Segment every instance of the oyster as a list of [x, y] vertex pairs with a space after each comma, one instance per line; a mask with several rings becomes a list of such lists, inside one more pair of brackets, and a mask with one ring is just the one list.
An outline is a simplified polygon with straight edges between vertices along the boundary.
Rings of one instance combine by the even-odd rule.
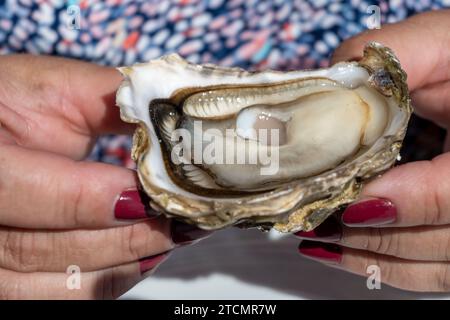
[[224, 68], [211, 65], [194, 65], [173, 54], [142, 64], [118, 68], [125, 78], [117, 93], [117, 103], [124, 121], [138, 124], [134, 137], [132, 155], [137, 164], [139, 178], [144, 190], [152, 200], [151, 204], [156, 210], [206, 229], [216, 229], [231, 225], [249, 227], [274, 228], [283, 232], [309, 230], [315, 227], [334, 211], [356, 199], [364, 182], [391, 167], [397, 158], [412, 110], [406, 83], [406, 75], [392, 51], [378, 43], [369, 43], [364, 50], [364, 57], [358, 62], [343, 62], [326, 69], [283, 72], [274, 71], [250, 72], [237, 68]]

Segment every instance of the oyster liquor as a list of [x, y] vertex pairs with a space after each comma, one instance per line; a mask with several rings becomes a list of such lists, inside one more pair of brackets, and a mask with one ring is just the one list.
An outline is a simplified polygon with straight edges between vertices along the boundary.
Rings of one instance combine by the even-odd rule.
[[200, 316], [203, 318], [207, 316], [212, 314], [217, 315], [275, 315], [277, 307], [277, 305], [251, 304], [244, 305], [240, 304], [220, 304], [216, 307], [200, 306], [190, 306], [182, 304], [180, 306], [176, 306], [174, 312], [175, 315], [195, 315]]

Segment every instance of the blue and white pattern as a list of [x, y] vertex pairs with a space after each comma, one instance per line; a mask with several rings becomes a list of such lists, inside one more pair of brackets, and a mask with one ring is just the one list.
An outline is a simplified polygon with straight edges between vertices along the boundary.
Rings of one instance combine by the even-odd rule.
[[[370, 6], [375, 4], [379, 7], [381, 23], [393, 23], [419, 12], [450, 7], [450, 0], [389, 0], [376, 1], [354, 0], [345, 1], [315, 0], [160, 0], [141, 1], [121, 0], [69, 0], [7, 0], [0, 2], [0, 54], [19, 52], [57, 55], [80, 59], [111, 66], [126, 65], [151, 59], [172, 52], [177, 52], [192, 62], [201, 63], [209, 62], [227, 66], [238, 66], [251, 69], [273, 68], [283, 70], [322, 67], [328, 65], [330, 55], [340, 42], [349, 37], [367, 29], [367, 22], [372, 13]], [[100, 140], [91, 158], [131, 166], [127, 151], [130, 145], [130, 138], [105, 137]], [[72, 12], [69, 8], [79, 8]]]

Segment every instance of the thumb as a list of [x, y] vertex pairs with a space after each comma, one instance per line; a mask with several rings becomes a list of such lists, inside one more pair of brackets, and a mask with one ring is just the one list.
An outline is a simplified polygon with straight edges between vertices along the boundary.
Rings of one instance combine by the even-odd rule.
[[[359, 34], [343, 42], [335, 51], [332, 58], [332, 63], [358, 59], [362, 54], [364, 46], [371, 41], [379, 42], [392, 49], [398, 57], [403, 67], [408, 75], [408, 84], [411, 91], [415, 90], [429, 84], [444, 81], [448, 79], [448, 69], [446, 65], [450, 57], [450, 52], [448, 49], [448, 44], [450, 39], [448, 31], [450, 26], [450, 10], [441, 10], [420, 14], [398, 23], [384, 25], [378, 30], [370, 30]], [[418, 58], [418, 52], [420, 52], [420, 58]]]
[[381, 177], [371, 182], [363, 188], [360, 201], [347, 207], [342, 216], [343, 223], [350, 226], [399, 226], [440, 225], [450, 223], [450, 154], [447, 153], [439, 156], [430, 161], [413, 162], [393, 168]]

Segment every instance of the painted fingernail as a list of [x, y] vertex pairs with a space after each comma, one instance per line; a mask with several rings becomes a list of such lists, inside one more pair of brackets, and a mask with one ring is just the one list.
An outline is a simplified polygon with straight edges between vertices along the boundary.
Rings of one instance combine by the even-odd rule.
[[342, 228], [339, 222], [335, 216], [331, 216], [324, 221], [324, 222], [314, 229], [310, 231], [300, 231], [294, 234], [298, 237], [302, 239], [308, 239], [322, 241], [326, 241], [335, 242], [340, 240], [342, 236]]
[[172, 220], [171, 227], [171, 234], [173, 243], [178, 246], [192, 244], [210, 236], [213, 232], [211, 231], [204, 230], [192, 225], [174, 220]]
[[378, 226], [394, 222], [397, 216], [397, 212], [393, 203], [385, 199], [370, 199], [372, 200], [367, 200], [348, 206], [342, 216], [342, 220], [345, 225], [359, 227]]
[[159, 215], [159, 213], [152, 209], [151, 209], [149, 204], [150, 202], [149, 198], [141, 191], [134, 189], [130, 190], [126, 190], [121, 193], [115, 205], [114, 214], [117, 219], [139, 219], [155, 217]]
[[140, 271], [142, 275], [143, 274], [155, 268], [159, 265], [164, 261], [166, 260], [169, 254], [170, 253], [166, 252], [164, 253], [155, 255], [143, 258], [139, 260]]
[[300, 254], [307, 257], [321, 262], [333, 264], [340, 264], [342, 257], [342, 248], [338, 245], [330, 243], [325, 243], [314, 241], [305, 240], [300, 243], [298, 250]]

